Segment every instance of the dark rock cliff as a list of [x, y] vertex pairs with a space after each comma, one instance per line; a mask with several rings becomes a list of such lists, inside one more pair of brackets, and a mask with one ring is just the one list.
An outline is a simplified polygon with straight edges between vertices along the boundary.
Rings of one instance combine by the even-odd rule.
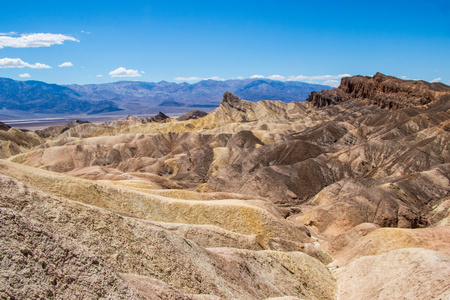
[[306, 101], [311, 103], [317, 107], [322, 107], [337, 104], [341, 102], [356, 99], [364, 101], [369, 104], [376, 105], [382, 108], [393, 109], [403, 108], [413, 106], [419, 106], [428, 104], [436, 100], [443, 94], [450, 93], [450, 87], [441, 83], [430, 83], [423, 81], [402, 80], [398, 78], [384, 75], [380, 73], [376, 73], [373, 77], [361, 76], [346, 77], [342, 79], [339, 87], [335, 89], [326, 90], [319, 92], [312, 92]]

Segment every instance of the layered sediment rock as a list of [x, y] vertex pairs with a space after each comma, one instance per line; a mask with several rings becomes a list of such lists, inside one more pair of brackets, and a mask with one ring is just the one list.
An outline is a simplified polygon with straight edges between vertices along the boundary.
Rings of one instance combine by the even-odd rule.
[[436, 100], [440, 96], [449, 92], [450, 88], [442, 83], [430, 83], [423, 81], [402, 80], [391, 76], [387, 76], [377, 72], [373, 77], [361, 76], [347, 77], [342, 79], [340, 85], [337, 89], [327, 90], [319, 92], [312, 92], [307, 100], [317, 107], [323, 107], [328, 105], [335, 104], [353, 99], [357, 99], [366, 100], [368, 103], [376, 105], [382, 108], [395, 109], [413, 106], [422, 106]]
[[25, 132], [15, 128], [10, 128], [7, 130], [0, 130], [0, 159], [6, 158], [22, 153], [26, 152], [35, 147], [43, 143], [41, 137], [34, 132]]

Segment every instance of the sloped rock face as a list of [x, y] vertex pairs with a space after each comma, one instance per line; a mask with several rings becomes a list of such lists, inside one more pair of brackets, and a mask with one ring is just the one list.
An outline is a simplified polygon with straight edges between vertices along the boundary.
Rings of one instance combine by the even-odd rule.
[[368, 222], [377, 224], [384, 227], [395, 227], [414, 228], [427, 226], [432, 204], [436, 203], [440, 204], [449, 191], [449, 165], [445, 164], [427, 172], [415, 173], [405, 177], [373, 180], [365, 179], [344, 179], [325, 188], [310, 201], [313, 206], [310, 212], [298, 217], [301, 221], [331, 235], [339, 234], [359, 224]]
[[43, 143], [43, 139], [34, 132], [24, 132], [18, 129], [14, 128], [10, 128], [7, 130], [0, 130], [0, 158], [6, 158], [22, 153], [26, 152], [35, 147]]
[[0, 122], [0, 130], [5, 131], [7, 131], [12, 127], [2, 122]]
[[340, 235], [331, 240], [326, 247], [335, 259], [330, 265], [334, 268], [344, 266], [361, 257], [372, 255], [378, 255], [399, 249], [408, 248], [423, 248], [435, 251], [450, 257], [450, 240], [447, 238], [450, 233], [450, 227], [442, 226], [416, 229], [398, 228], [384, 228], [372, 223], [363, 223]]
[[190, 120], [193, 119], [197, 119], [203, 117], [207, 115], [207, 113], [199, 110], [196, 110], [189, 112], [177, 118], [177, 120], [182, 121]]
[[2, 274], [0, 281], [0, 296], [5, 299], [26, 299], [43, 298], [62, 299], [75, 298], [84, 299], [103, 298], [126, 299], [145, 299], [134, 291], [116, 274], [97, 257], [87, 249], [72, 240], [58, 234], [52, 228], [29, 219], [13, 210], [0, 208], [0, 247]]
[[159, 114], [149, 117], [141, 117], [133, 116], [129, 115], [129, 116], [122, 120], [104, 122], [100, 125], [106, 127], [115, 128], [123, 126], [131, 126], [144, 124], [154, 122], [164, 122], [170, 120], [170, 117], [161, 112], [157, 113]]
[[308, 98], [307, 101], [318, 107], [323, 107], [328, 105], [335, 104], [352, 99], [357, 99], [366, 100], [371, 104], [377, 105], [382, 108], [395, 109], [413, 106], [418, 106], [427, 104], [435, 100], [441, 95], [449, 92], [450, 88], [442, 83], [429, 83], [422, 81], [407, 81], [378, 73], [371, 77], [358, 76], [342, 78], [340, 86], [336, 89], [326, 90], [319, 92], [312, 92]]
[[46, 128], [42, 130], [35, 130], [36, 134], [40, 136], [41, 138], [45, 138], [54, 137], [59, 135], [70, 129], [82, 124], [91, 123], [87, 121], [77, 120], [73, 120], [75, 121], [68, 122], [67, 124], [59, 126], [53, 126]]
[[402, 298], [411, 299], [444, 299], [450, 297], [450, 291], [447, 284], [450, 280], [450, 258], [446, 256], [433, 251], [414, 248], [412, 249], [405, 249], [395, 250], [381, 255], [364, 257], [354, 261], [344, 268], [336, 270], [339, 283], [339, 287], [338, 296], [344, 299], [398, 299]]
[[[33, 230], [33, 236], [37, 235], [35, 243], [28, 247], [33, 254], [28, 256], [37, 260], [39, 251], [44, 248], [48, 255], [45, 265], [57, 269], [52, 265], [66, 266], [60, 280], [66, 276], [74, 276], [73, 287], [81, 286], [78, 293], [88, 298], [90, 294], [83, 291], [83, 286], [91, 283], [93, 291], [101, 291], [102, 286], [96, 283], [96, 277], [108, 284], [108, 293], [119, 291], [132, 299], [132, 293], [127, 291], [126, 285], [121, 281], [106, 280], [108, 275], [101, 271], [100, 266], [108, 265], [115, 273], [120, 275], [144, 295], [152, 299], [161, 294], [161, 287], [168, 286], [166, 297], [182, 296], [187, 297], [192, 294], [205, 294], [228, 299], [262, 299], [274, 296], [301, 296], [313, 299], [332, 299], [336, 288], [335, 281], [326, 267], [317, 260], [306, 254], [297, 252], [280, 253], [276, 251], [269, 251], [210, 249], [202, 248], [192, 241], [179, 236], [176, 232], [167, 230], [168, 223], [149, 222], [128, 210], [129, 217], [122, 214], [118, 206], [116, 212], [77, 202], [48, 195], [8, 177], [0, 176], [1, 195], [0, 206], [14, 214], [26, 215], [30, 220], [25, 220], [18, 230], [6, 223], [1, 227], [5, 230], [11, 229], [4, 244], [10, 246], [2, 248], [11, 252], [20, 252], [23, 246], [10, 240], [11, 235], [22, 241], [28, 241], [20, 236], [21, 231], [28, 235], [25, 229], [38, 222], [52, 229], [55, 235], [69, 237], [73, 241], [85, 247], [84, 252], [79, 250], [72, 256], [63, 251], [61, 257], [45, 249], [49, 243], [58, 249], [59, 239], [46, 238], [45, 232]], [[20, 296], [10, 286], [24, 275], [15, 269], [10, 275], [8, 281], [0, 284], [0, 291], [5, 290], [13, 296]], [[198, 230], [188, 223], [183, 227], [197, 233], [193, 235], [205, 234], [208, 230]], [[41, 291], [37, 288], [28, 286], [29, 296]], [[110, 202], [114, 202], [121, 207], [123, 198], [113, 199], [108, 197]], [[56, 285], [62, 288], [67, 284], [63, 281]], [[73, 263], [77, 268], [70, 268]], [[111, 273], [112, 278], [118, 277]], [[90, 259], [90, 250], [93, 254]]]

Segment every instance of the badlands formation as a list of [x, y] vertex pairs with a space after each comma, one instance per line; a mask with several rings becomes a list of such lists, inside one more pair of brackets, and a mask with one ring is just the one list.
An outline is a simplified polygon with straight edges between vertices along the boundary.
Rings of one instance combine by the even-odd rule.
[[440, 83], [401, 80], [378, 73], [372, 77], [344, 77], [339, 88], [311, 93], [306, 103], [273, 101], [248, 102], [226, 92], [220, 106], [208, 115], [197, 112], [176, 120], [160, 114], [152, 118], [129, 117], [124, 120], [98, 125], [78, 122], [34, 132], [25, 132], [5, 126], [0, 126], [0, 208], [1, 216], [0, 239], [0, 298], [5, 299], [359, 299], [450, 299], [450, 87]]

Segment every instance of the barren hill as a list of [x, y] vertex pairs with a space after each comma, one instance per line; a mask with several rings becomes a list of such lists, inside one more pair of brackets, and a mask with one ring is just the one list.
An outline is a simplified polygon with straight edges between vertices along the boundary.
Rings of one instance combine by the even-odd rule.
[[[99, 298], [196, 299], [264, 299], [282, 297], [289, 299], [353, 299], [394, 298], [404, 295], [412, 299], [444, 299], [450, 295], [450, 199], [450, 87], [440, 84], [402, 80], [378, 73], [372, 77], [343, 78], [339, 88], [311, 94], [306, 103], [273, 101], [249, 102], [226, 91], [219, 107], [209, 114], [178, 120], [164, 117], [150, 120], [130, 117], [125, 120], [101, 124], [75, 123], [61, 131], [57, 128], [47, 135], [9, 130], [4, 132], [4, 149], [10, 149], [12, 140], [19, 147], [17, 151], [2, 151], [7, 160], [0, 161], [1, 181], [2, 242], [13, 246], [0, 248], [11, 271], [0, 282], [1, 296], [34, 297], [38, 288], [25, 288], [26, 279], [45, 275], [47, 293], [61, 297], [68, 288], [81, 291], [95, 288]], [[61, 247], [71, 253], [79, 253], [71, 261], [57, 253]], [[33, 266], [26, 278], [19, 270], [26, 264]], [[65, 269], [58, 262], [62, 260], [73, 267]], [[109, 287], [102, 286], [102, 278], [111, 282]], [[44, 240], [39, 232], [53, 238]], [[35, 251], [33, 245], [45, 243]], [[89, 281], [69, 278], [94, 278]]]

